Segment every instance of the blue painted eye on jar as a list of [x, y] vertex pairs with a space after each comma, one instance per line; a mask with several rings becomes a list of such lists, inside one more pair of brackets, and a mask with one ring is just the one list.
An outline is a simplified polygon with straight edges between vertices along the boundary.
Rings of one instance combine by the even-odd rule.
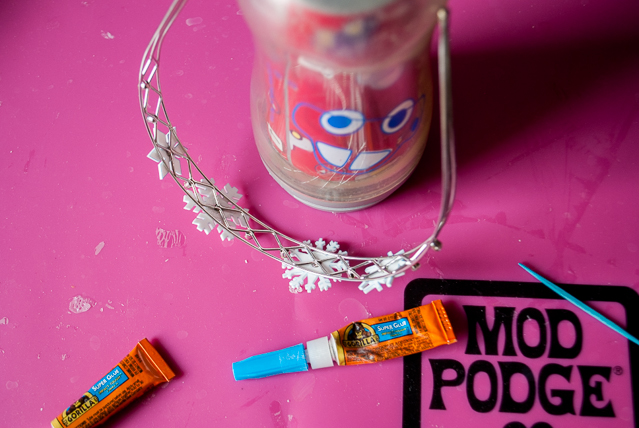
[[402, 128], [407, 123], [411, 116], [414, 105], [414, 101], [410, 99], [403, 102], [390, 112], [383, 121], [381, 126], [383, 133], [390, 134], [396, 132]]
[[365, 118], [361, 112], [352, 110], [334, 110], [324, 113], [320, 118], [320, 123], [323, 129], [332, 134], [342, 136], [351, 134], [359, 130], [365, 124]]

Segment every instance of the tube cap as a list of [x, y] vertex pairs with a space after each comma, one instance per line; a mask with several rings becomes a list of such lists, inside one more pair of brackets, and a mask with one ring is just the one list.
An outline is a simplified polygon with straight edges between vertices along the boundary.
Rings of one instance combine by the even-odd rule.
[[330, 351], [329, 341], [327, 337], [323, 337], [307, 342], [307, 356], [312, 369], [324, 368], [333, 366], [333, 360]]
[[303, 344], [299, 344], [294, 346], [280, 350], [268, 353], [253, 356], [241, 361], [232, 364], [233, 373], [236, 381], [247, 379], [256, 379], [286, 373], [290, 373], [304, 371], [308, 371], [308, 367]]

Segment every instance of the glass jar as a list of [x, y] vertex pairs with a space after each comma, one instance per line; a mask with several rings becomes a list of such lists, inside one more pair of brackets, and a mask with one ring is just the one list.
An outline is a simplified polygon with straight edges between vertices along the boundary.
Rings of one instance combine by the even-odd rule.
[[433, 96], [429, 49], [438, 9], [444, 6], [445, 0], [238, 0], [254, 36], [256, 51], [251, 87], [251, 115], [256, 144], [263, 162], [272, 177], [295, 198], [314, 208], [336, 212], [361, 209], [377, 203], [395, 191], [413, 172], [423, 153], [431, 121]]

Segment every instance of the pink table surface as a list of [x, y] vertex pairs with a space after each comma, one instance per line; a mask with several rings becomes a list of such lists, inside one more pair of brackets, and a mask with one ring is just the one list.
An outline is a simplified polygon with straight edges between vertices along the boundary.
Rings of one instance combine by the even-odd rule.
[[[366, 295], [344, 282], [325, 292], [290, 294], [280, 265], [238, 242], [223, 242], [214, 234], [207, 236], [190, 224], [195, 214], [183, 210], [181, 190], [169, 179], [158, 181], [156, 164], [145, 157], [151, 148], [139, 110], [136, 86], [141, 55], [170, 2], [5, 0], [0, 9], [0, 426], [44, 426], [109, 370], [144, 336], [160, 345], [180, 376], [115, 418], [108, 426], [265, 427], [401, 426], [403, 361], [395, 360], [365, 367], [337, 368], [254, 381], [234, 382], [231, 362], [319, 337], [369, 314], [381, 315], [404, 309], [403, 288], [414, 278], [432, 278], [531, 281], [516, 263], [526, 261], [559, 283], [630, 286], [639, 291], [639, 25], [639, 8], [634, 1], [450, 1], [455, 120], [459, 159], [458, 194], [451, 217], [441, 236], [445, 249], [426, 258], [421, 269], [396, 280], [392, 288]], [[243, 194], [242, 204], [277, 229], [297, 238], [337, 240], [349, 254], [380, 255], [415, 245], [429, 236], [439, 205], [437, 132], [433, 132], [419, 171], [393, 197], [365, 211], [343, 214], [321, 213], [304, 206], [282, 191], [267, 175], [254, 148], [249, 113], [249, 82], [253, 53], [251, 36], [234, 1], [192, 1], [178, 18], [163, 48], [163, 83], [169, 112], [181, 138], [204, 171], [221, 185], [229, 182]], [[483, 417], [464, 408], [461, 413], [422, 426], [461, 426]], [[622, 403], [611, 426], [627, 426], [634, 412]], [[93, 306], [84, 313], [69, 312], [69, 304], [76, 295], [89, 300]], [[563, 426], [598, 426], [599, 420], [567, 419]]]

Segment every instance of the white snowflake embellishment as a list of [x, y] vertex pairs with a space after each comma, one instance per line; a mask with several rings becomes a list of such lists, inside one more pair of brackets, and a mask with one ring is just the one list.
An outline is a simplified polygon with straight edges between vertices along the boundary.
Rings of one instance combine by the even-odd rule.
[[[193, 222], [199, 230], [208, 234], [216, 228], [222, 240], [232, 240], [235, 236], [221, 224], [232, 226], [234, 224], [242, 228], [248, 228], [248, 224], [244, 215], [237, 209], [235, 204], [244, 196], [238, 193], [238, 189], [227, 183], [216, 197], [213, 179], [207, 181], [203, 179], [193, 185], [191, 190], [185, 190], [188, 194], [183, 197], [186, 210], [191, 210], [199, 215]], [[182, 175], [180, 157], [186, 155], [186, 150], [177, 139], [174, 127], [166, 134], [156, 128], [155, 132], [155, 139], [156, 145], [147, 156], [149, 158], [158, 163], [159, 178], [163, 180], [170, 171], [177, 176]], [[200, 205], [204, 206], [203, 210]]]
[[[183, 146], [178, 142], [176, 138], [172, 138], [173, 133], [165, 134], [159, 130], [156, 130], [156, 143], [160, 146], [156, 149], [155, 146], [146, 157], [158, 163], [159, 177], [161, 181], [169, 172], [167, 165], [171, 165], [176, 175], [181, 175], [181, 166], [179, 158], [171, 153], [175, 153], [179, 155], [184, 155], [186, 152]], [[157, 155], [159, 150], [161, 155]]]
[[[183, 200], [185, 204], [184, 210], [191, 210], [199, 215], [191, 222], [196, 225], [197, 230], [205, 232], [208, 236], [215, 228], [219, 234], [222, 240], [230, 240], [234, 239], [234, 235], [214, 220], [224, 223], [220, 211], [213, 207], [217, 206], [228, 209], [232, 209], [233, 205], [221, 196], [218, 196], [216, 201], [214, 188], [201, 181], [202, 184], [195, 184], [194, 191], [187, 190], [188, 195], [183, 195]], [[239, 212], [221, 210], [226, 220], [244, 228], [248, 227], [246, 220]], [[230, 200], [236, 203], [241, 199], [243, 195], [239, 193], [237, 188], [231, 186], [227, 183], [221, 191]], [[205, 206], [203, 211], [195, 201]], [[212, 178], [210, 183], [213, 184]]]
[[284, 278], [290, 279], [289, 284], [289, 290], [293, 293], [300, 293], [305, 289], [309, 293], [318, 286], [321, 291], [327, 291], [332, 285], [331, 280], [318, 274], [320, 273], [341, 271], [347, 268], [346, 262], [338, 257], [347, 255], [347, 251], [338, 251], [340, 247], [336, 241], [330, 241], [325, 251], [335, 254], [335, 257], [331, 257], [322, 252], [314, 251], [314, 249], [323, 250], [326, 243], [322, 238], [315, 242], [315, 247], [311, 247], [311, 241], [304, 241], [305, 248], [294, 249], [288, 251], [289, 258], [298, 266], [304, 265], [305, 269], [282, 263], [282, 268], [286, 269], [282, 276]]
[[[370, 275], [368, 280], [361, 283], [358, 288], [366, 294], [375, 289], [380, 293], [383, 289], [384, 284], [389, 288], [392, 286], [394, 279], [404, 275], [404, 272], [384, 278], [379, 279], [375, 279], [376, 276], [381, 276], [385, 274], [378, 266], [373, 265], [366, 268], [365, 272]], [[394, 259], [386, 260], [380, 263], [383, 267], [390, 271], [395, 271], [409, 263], [403, 258]], [[399, 255], [403, 254], [405, 250], [401, 250], [394, 254], [390, 250], [387, 254], [388, 256]]]

